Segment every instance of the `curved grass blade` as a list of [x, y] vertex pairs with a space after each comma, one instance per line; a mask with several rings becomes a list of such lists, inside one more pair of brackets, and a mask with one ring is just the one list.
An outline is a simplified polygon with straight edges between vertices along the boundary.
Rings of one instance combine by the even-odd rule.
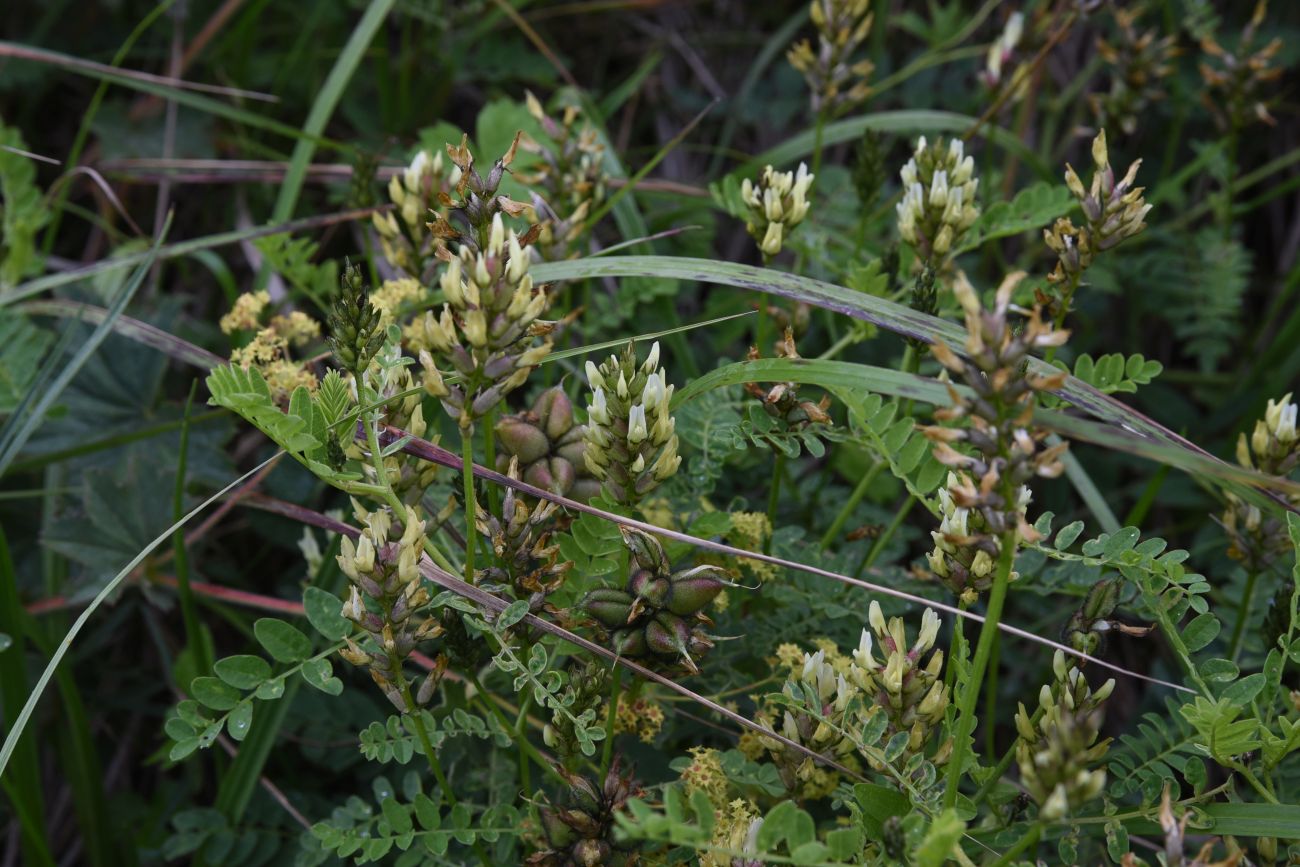
[[[853, 117], [827, 124], [823, 131], [823, 147], [859, 139], [869, 130], [888, 133], [926, 134], [935, 133], [964, 134], [977, 124], [977, 119], [967, 115], [939, 110], [917, 109], [877, 112]], [[776, 166], [789, 165], [813, 152], [815, 145], [815, 130], [809, 129], [752, 158], [735, 170], [734, 174], [754, 175], [768, 164]], [[985, 124], [978, 133], [1006, 150], [1014, 152], [1043, 179], [1050, 178], [1054, 173], [1040, 158], [1011, 133]]]
[[[391, 205], [356, 209], [264, 226], [230, 231], [160, 246], [156, 253], [157, 261], [163, 261], [271, 235], [299, 232], [364, 218], [379, 210], [388, 210]], [[149, 251], [104, 260], [87, 266], [32, 279], [0, 294], [0, 307], [52, 289], [72, 284], [113, 271], [126, 269], [139, 264], [155, 254]]]
[[[224, 363], [226, 359], [145, 322], [121, 314], [111, 324], [112, 330], [119, 335], [155, 349], [174, 359], [206, 370]], [[78, 318], [88, 323], [101, 324], [108, 316], [109, 311], [101, 307], [68, 300], [55, 299], [20, 303], [15, 309], [28, 314]]]
[[[929, 343], [943, 341], [959, 354], [964, 354], [965, 331], [955, 324], [919, 312], [900, 304], [814, 279], [748, 265], [685, 257], [629, 256], [547, 263], [532, 268], [537, 280], [559, 280], [592, 277], [650, 276], [727, 285], [809, 303]], [[1071, 375], [1056, 394], [1106, 424], [1099, 424], [1059, 413], [1041, 418], [1050, 420], [1050, 426], [1065, 435], [1172, 464], [1186, 470], [1267, 492], [1275, 507], [1294, 509], [1273, 492], [1300, 492], [1300, 483], [1268, 476], [1230, 465], [1151, 419]], [[903, 388], [926, 388], [924, 378], [889, 372]], [[1035, 358], [1030, 367], [1039, 373], [1055, 373], [1059, 370]], [[917, 399], [936, 402], [916, 395]]]
[[[162, 242], [172, 222], [169, 214], [160, 234], [129, 281], [123, 286], [113, 304], [105, 313], [104, 317], [91, 334], [79, 347], [67, 364], [47, 387], [40, 383], [32, 388], [41, 390], [27, 411], [16, 412], [0, 431], [0, 477], [42, 422], [50, 408], [112, 330], [113, 323], [121, 314], [140, 286], [156, 258]], [[46, 364], [57, 363], [57, 357], [52, 357]]]
[[379, 27], [383, 24], [396, 0], [372, 0], [335, 62], [313, 103], [292, 154], [284, 180], [281, 184], [272, 216], [272, 222], [281, 222], [291, 217], [317, 144], [325, 142], [320, 136]]
[[0, 749], [0, 774], [3, 774], [18, 742], [38, 703], [63, 658], [80, 632], [93, 614], [131, 572], [153, 551], [171, 538], [173, 533], [210, 505], [284, 453], [277, 450], [277, 453], [242, 475], [200, 504], [156, 537], [147, 545], [106, 584], [77, 618], [54, 652], [23, 707], [11, 726]]

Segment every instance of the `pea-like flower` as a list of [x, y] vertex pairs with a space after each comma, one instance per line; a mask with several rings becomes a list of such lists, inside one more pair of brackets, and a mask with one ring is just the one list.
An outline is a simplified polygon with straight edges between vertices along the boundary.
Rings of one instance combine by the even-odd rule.
[[463, 245], [459, 255], [450, 260], [439, 283], [447, 300], [438, 316], [429, 310], [407, 330], [407, 340], [417, 351], [424, 350], [447, 361], [461, 376], [461, 382], [449, 385], [433, 374], [426, 374], [426, 388], [439, 396], [446, 411], [466, 429], [527, 380], [530, 373], [551, 352], [550, 326], [538, 321], [549, 301], [545, 286], [536, 286], [528, 272], [530, 259], [515, 231], [506, 231], [499, 213], [493, 217], [487, 242], [480, 251]]
[[956, 248], [964, 235], [979, 217], [980, 211], [976, 199], [979, 179], [974, 176], [974, 158], [965, 154], [963, 141], [954, 138], [945, 146], [941, 138], [931, 145], [923, 135], [918, 140], [913, 156], [900, 172], [904, 196], [896, 208], [899, 233], [903, 240], [915, 247], [922, 259], [942, 261]]
[[780, 252], [791, 231], [804, 220], [810, 207], [809, 194], [815, 176], [808, 172], [805, 164], [801, 163], [796, 172], [778, 172], [770, 165], [765, 167], [757, 184], [747, 178], [741, 184], [741, 196], [748, 209], [747, 230], [756, 241], [765, 259], [770, 259]]
[[584, 461], [591, 474], [600, 481], [612, 499], [625, 505], [635, 505], [643, 496], [676, 473], [681, 461], [674, 421], [670, 409], [673, 386], [667, 383], [666, 371], [659, 365], [659, 345], [656, 341], [643, 364], [637, 365], [634, 346], [630, 343], [620, 356], [611, 355], [601, 366], [587, 361], [586, 372], [592, 390], [585, 433], [586, 445]]
[[1111, 739], [1098, 740], [1103, 705], [1113, 690], [1115, 681], [1109, 680], [1096, 692], [1092, 692], [1080, 669], [1067, 660], [1059, 649], [1054, 658], [1055, 683], [1042, 689], [1038, 700], [1042, 714], [1036, 725], [1023, 704], [1019, 704], [1015, 722], [1020, 738], [1016, 746], [1016, 756], [1023, 784], [1039, 807], [1040, 818], [1046, 821], [1062, 820], [1102, 793], [1106, 780], [1106, 770], [1090, 767], [1106, 754]]

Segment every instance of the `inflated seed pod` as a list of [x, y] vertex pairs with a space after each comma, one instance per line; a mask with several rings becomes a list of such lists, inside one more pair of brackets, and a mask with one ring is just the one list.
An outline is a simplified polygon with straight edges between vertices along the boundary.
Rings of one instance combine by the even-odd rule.
[[633, 573], [628, 585], [628, 592], [644, 601], [646, 605], [655, 608], [663, 607], [669, 595], [671, 588], [670, 581], [643, 568]]
[[643, 628], [624, 628], [613, 633], [611, 640], [614, 650], [621, 655], [633, 657], [644, 655], [647, 651], [647, 644], [645, 632]]
[[647, 645], [651, 651], [664, 655], [676, 656], [686, 654], [690, 633], [690, 629], [684, 620], [677, 616], [666, 612], [660, 612], [645, 626], [645, 636]]
[[686, 616], [701, 610], [715, 599], [726, 585], [722, 579], [728, 572], [715, 566], [704, 565], [684, 571], [673, 577], [666, 607], [672, 613], [681, 616]]
[[620, 627], [626, 625], [632, 610], [633, 597], [624, 591], [613, 588], [599, 588], [589, 592], [583, 602], [583, 609], [600, 623], [608, 627]]

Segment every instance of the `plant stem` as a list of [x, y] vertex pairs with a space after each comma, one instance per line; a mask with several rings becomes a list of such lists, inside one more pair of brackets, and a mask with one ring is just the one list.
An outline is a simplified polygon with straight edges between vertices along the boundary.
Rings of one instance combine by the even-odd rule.
[[814, 144], [812, 159], [812, 166], [811, 173], [815, 176], [820, 173], [822, 159], [824, 139], [824, 131], [826, 120], [826, 112], [819, 110], [815, 121]]
[[1042, 825], [1036, 821], [1030, 828], [1015, 844], [989, 865], [989, 867], [998, 867], [1012, 863], [1016, 857], [1038, 843], [1042, 832]]
[[1258, 570], [1251, 570], [1247, 576], [1246, 583], [1238, 607], [1237, 615], [1230, 642], [1230, 648], [1229, 659], [1235, 663], [1240, 653], [1246, 625], [1250, 617], [1252, 603], [1258, 575]]
[[[399, 673], [401, 694], [408, 708], [408, 715], [411, 720], [417, 738], [426, 757], [431, 771], [448, 803], [454, 808], [458, 802], [433, 748], [422, 716], [411, 692], [409, 682], [400, 672], [401, 661], [390, 655], [395, 668]], [[486, 867], [492, 866], [476, 837], [472, 843], [472, 848], [481, 863]]]
[[767, 509], [766, 513], [769, 525], [772, 529], [772, 533], [764, 540], [763, 553], [770, 554], [772, 538], [775, 534], [776, 522], [776, 512], [778, 508], [782, 474], [785, 462], [785, 454], [779, 451], [775, 451], [775, 457], [770, 485]]
[[1000, 634], [995, 634], [989, 665], [988, 677], [985, 682], [985, 708], [984, 712], [985, 732], [985, 747], [987, 754], [991, 755], [996, 752], [996, 726], [998, 687], [998, 675], [1000, 656], [1001, 638]]
[[1009, 584], [1016, 548], [1016, 531], [1012, 530], [1002, 534], [998, 566], [990, 593], [985, 620], [982, 624], [970, 673], [962, 688], [956, 725], [957, 729], [952, 756], [949, 764], [944, 800], [944, 808], [955, 807], [963, 767], [970, 749], [968, 741], [974, 728], [974, 714], [985, 672], [999, 624]]
[[[495, 469], [496, 465], [495, 456], [494, 427], [494, 418], [496, 410], [494, 408], [483, 420], [483, 428], [485, 455], [485, 465], [490, 469]], [[496, 515], [498, 508], [498, 492], [495, 485], [487, 485], [487, 493], [489, 511]]]
[[600, 780], [603, 780], [612, 761], [614, 732], [617, 708], [621, 692], [622, 667], [615, 666], [612, 679], [611, 691], [605, 726], [605, 736], [602, 753]]
[[[551, 763], [545, 759], [527, 738], [521, 728], [516, 734], [516, 744], [525, 755], [537, 764], [539, 768], [555, 777], [558, 782], [568, 783]], [[487, 712], [495, 717], [504, 730], [508, 732], [515, 731], [496, 702], [489, 699], [490, 693], [484, 688], [476, 675], [470, 673], [466, 679], [477, 690], [480, 703]]]
[[910, 494], [908, 498], [895, 514], [889, 525], [881, 535], [877, 538], [872, 546], [864, 555], [854, 573], [854, 578], [859, 578], [875, 561], [884, 547], [889, 541], [917, 501], [915, 496]]
[[476, 504], [473, 474], [473, 445], [471, 429], [461, 428], [461, 439], [463, 463], [463, 482], [466, 528], [466, 551], [464, 575], [467, 583], [474, 584], [475, 569], [474, 565], [478, 534], [476, 528]]
[[[188, 649], [197, 674], [202, 675], [210, 674], [213, 664], [198, 616], [190, 581], [187, 550], [183, 528], [178, 528], [173, 535], [174, 567]], [[189, 423], [192, 403], [198, 382], [196, 378], [192, 383], [185, 407], [180, 434], [179, 453], [173, 503], [173, 520], [179, 522], [184, 514], [184, 495], [189, 437]]]
[[1277, 799], [1259, 780], [1245, 765], [1239, 762], [1235, 762], [1232, 767], [1238, 773], [1255, 789], [1257, 793], [1269, 803], [1275, 805], [1279, 803]]
[[878, 461], [865, 472], [855, 488], [820, 541], [820, 546], [822, 550], [828, 549], [833, 541], [838, 537], [849, 516], [861, 501], [865, 495], [875, 477], [884, 465], [884, 461]]

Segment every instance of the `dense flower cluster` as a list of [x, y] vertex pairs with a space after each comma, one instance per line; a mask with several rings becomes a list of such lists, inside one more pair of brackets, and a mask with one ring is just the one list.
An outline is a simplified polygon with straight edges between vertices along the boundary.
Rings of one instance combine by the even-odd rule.
[[445, 669], [445, 659], [425, 678], [413, 696], [407, 689], [402, 663], [421, 642], [439, 636], [443, 630], [436, 620], [418, 613], [431, 597], [420, 579], [418, 567], [423, 550], [425, 524], [414, 507], [408, 507], [398, 524], [388, 508], [369, 511], [354, 501], [354, 514], [364, 528], [356, 543], [348, 536], [341, 537], [337, 563], [352, 584], [341, 614], [370, 634], [370, 646], [363, 648], [350, 638], [340, 655], [355, 665], [366, 667], [376, 684], [399, 712], [410, 712], [429, 701]]
[[612, 355], [599, 366], [589, 361], [586, 365], [586, 373], [592, 391], [585, 434], [584, 463], [612, 499], [625, 505], [634, 505], [646, 494], [675, 474], [681, 462], [671, 405], [674, 386], [668, 383], [665, 370], [659, 366], [659, 345], [656, 341], [643, 364], [637, 365], [634, 346], [630, 342], [621, 355]]
[[1062, 651], [1057, 650], [1053, 665], [1056, 678], [1054, 684], [1042, 688], [1039, 698], [1041, 715], [1036, 723], [1021, 702], [1015, 720], [1020, 739], [1016, 746], [1016, 756], [1023, 784], [1039, 807], [1040, 818], [1048, 822], [1063, 819], [1101, 793], [1105, 785], [1106, 771], [1089, 767], [1105, 755], [1111, 739], [1098, 740], [1103, 705], [1113, 690], [1114, 680], [1109, 680], [1094, 694], [1080, 670], [1067, 661]]
[[[870, 631], [863, 628], [858, 648], [854, 652], [849, 677], [851, 682], [867, 696], [873, 707], [868, 713], [884, 713], [889, 721], [885, 735], [886, 739], [899, 732], [909, 732], [906, 753], [915, 754], [923, 751], [933, 732], [939, 728], [950, 701], [950, 692], [941, 679], [944, 657], [943, 651], [935, 648], [940, 621], [933, 609], [926, 609], [915, 642], [909, 646], [902, 617], [895, 617], [886, 622], [878, 602], [872, 601], [869, 610]], [[934, 759], [935, 764], [942, 764], [950, 750], [950, 744], [944, 744]], [[884, 659], [878, 660], [875, 655], [877, 646]]]
[[1092, 142], [1094, 170], [1090, 187], [1086, 188], [1073, 168], [1067, 164], [1065, 181], [1084, 212], [1085, 227], [1076, 227], [1068, 217], [1058, 218], [1052, 228], [1043, 230], [1045, 243], [1058, 256], [1058, 263], [1049, 278], [1050, 282], [1075, 284], [1097, 255], [1142, 232], [1146, 226], [1144, 219], [1152, 206], [1143, 199], [1144, 188], [1133, 186], [1141, 160], [1132, 163], [1123, 177], [1117, 182], [1110, 162], [1104, 128]]
[[[871, 602], [867, 628], [863, 628], [858, 648], [847, 658], [831, 644], [803, 657], [802, 664], [795, 667], [783, 690], [786, 699], [780, 706], [769, 703], [756, 719], [762, 726], [834, 762], [855, 761], [859, 755], [878, 771], [887, 768], [874, 744], [859, 744], [854, 737], [877, 713], [885, 715], [884, 741], [901, 731], [909, 734], [903, 753], [892, 762], [897, 769], [906, 765], [908, 757], [925, 753], [934, 733], [941, 727], [951, 694], [942, 681], [943, 652], [934, 648], [940, 623], [935, 611], [926, 609], [916, 640], [909, 646], [903, 619], [896, 617], [886, 621], [878, 602]], [[823, 785], [834, 779], [810, 757], [773, 738], [760, 736], [760, 743], [770, 754], [788, 789], [813, 798]], [[945, 742], [930, 757], [933, 764], [945, 763], [952, 747]]]
[[1097, 53], [1109, 68], [1110, 86], [1106, 92], [1090, 94], [1089, 100], [1094, 113], [1104, 126], [1113, 124], [1127, 134], [1135, 133], [1142, 113], [1165, 96], [1163, 82], [1173, 71], [1172, 61], [1177, 52], [1174, 35], [1159, 37], [1156, 28], [1139, 33], [1136, 24], [1142, 11], [1140, 7], [1128, 8], [1115, 5], [1110, 8], [1116, 24], [1116, 34], [1111, 38], [1098, 37]]
[[[966, 312], [966, 362], [942, 342], [932, 345], [933, 356], [970, 388], [974, 397], [967, 397], [950, 387], [951, 406], [936, 412], [935, 419], [945, 422], [968, 421], [966, 427], [928, 426], [922, 430], [934, 443], [934, 457], [953, 469], [942, 495], [943, 523], [934, 536], [935, 548], [929, 556], [930, 570], [966, 601], [973, 601], [978, 592], [990, 587], [1005, 535], [1013, 532], [1016, 542], [1037, 540], [1038, 534], [1025, 519], [1029, 493], [1025, 483], [1034, 476], [1055, 477], [1065, 469], [1060, 459], [1066, 444], [1045, 447], [1046, 432], [1033, 426], [1037, 392], [1060, 387], [1064, 373], [1041, 376], [1026, 371], [1031, 349], [1062, 345], [1069, 335], [1043, 322], [1036, 307], [1022, 328], [1015, 329], [1007, 317], [1013, 291], [1023, 274], [1013, 274], [999, 287], [993, 309], [985, 309], [968, 282], [959, 280], [953, 291]], [[964, 452], [952, 447], [960, 442], [969, 448]]]
[[[1242, 466], [1265, 474], [1284, 478], [1290, 476], [1300, 464], [1300, 433], [1297, 429], [1297, 406], [1289, 392], [1279, 400], [1268, 400], [1264, 418], [1257, 421], [1249, 437], [1243, 432], [1239, 436], [1236, 452], [1237, 460]], [[1229, 555], [1241, 561], [1254, 573], [1290, 551], [1289, 537], [1284, 523], [1279, 516], [1265, 512], [1256, 505], [1228, 491], [1227, 498], [1228, 504], [1221, 521], [1229, 537]], [[1291, 496], [1292, 502], [1300, 506], [1300, 497]]]
[[448, 264], [439, 283], [447, 300], [438, 316], [429, 310], [410, 332], [410, 342], [416, 350], [427, 351], [447, 361], [460, 376], [459, 382], [438, 384], [435, 368], [426, 364], [426, 387], [440, 399], [447, 412], [466, 430], [497, 405], [506, 394], [523, 384], [533, 369], [551, 352], [550, 330], [538, 321], [549, 301], [545, 287], [535, 286], [529, 271], [529, 257], [514, 230], [506, 231], [499, 213], [492, 218], [490, 233], [482, 249], [474, 250], [467, 244]]
[[974, 158], [965, 154], [963, 141], [951, 138], [946, 147], [942, 139], [936, 140], [931, 146], [923, 135], [918, 140], [913, 156], [904, 166], [900, 173], [904, 196], [896, 207], [898, 228], [901, 238], [916, 249], [921, 259], [928, 260], [946, 258], [981, 214], [976, 199], [979, 180], [974, 176]]
[[377, 211], [371, 217], [385, 260], [411, 277], [421, 278], [433, 260], [433, 256], [444, 240], [428, 226], [432, 219], [446, 219], [443, 199], [460, 181], [460, 168], [453, 166], [450, 172], [445, 171], [442, 155], [420, 149], [407, 167], [392, 176], [388, 185], [388, 195], [394, 206], [393, 210]]
[[818, 35], [818, 45], [815, 52], [809, 40], [801, 40], [788, 51], [787, 58], [791, 65], [804, 76], [810, 90], [811, 107], [814, 113], [835, 116], [851, 110], [865, 102], [871, 92], [868, 80], [875, 66], [870, 60], [863, 59], [856, 62], [851, 58], [869, 34], [874, 15], [869, 10], [871, 0], [811, 0], [810, 17]]
[[530, 91], [526, 96], [527, 109], [540, 125], [548, 141], [540, 142], [526, 136], [520, 139], [520, 148], [540, 156], [540, 165], [530, 172], [519, 174], [519, 180], [532, 188], [533, 218], [541, 227], [534, 246], [547, 261], [578, 255], [577, 243], [583, 235], [588, 217], [604, 200], [606, 193], [605, 147], [596, 130], [589, 124], [577, 125], [582, 113], [577, 106], [566, 106], [559, 121], [550, 116]]
[[768, 259], [779, 254], [788, 235], [806, 218], [810, 205], [809, 194], [815, 176], [808, 172], [805, 164], [801, 163], [796, 172], [778, 172], [770, 165], [766, 166], [757, 184], [746, 177], [741, 184], [741, 197], [748, 210], [746, 225], [748, 231], [758, 244], [764, 258]]

